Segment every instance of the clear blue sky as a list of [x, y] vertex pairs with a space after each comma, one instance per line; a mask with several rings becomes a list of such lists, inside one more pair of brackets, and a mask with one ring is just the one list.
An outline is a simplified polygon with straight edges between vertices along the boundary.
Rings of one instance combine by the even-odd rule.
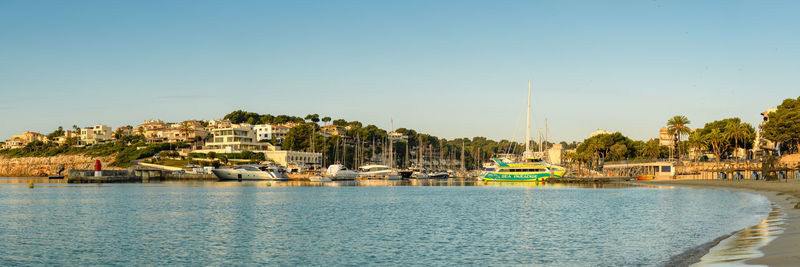
[[152, 118], [172, 121], [219, 118], [235, 109], [274, 114], [303, 115], [313, 113], [387, 127], [392, 117], [396, 127], [406, 127], [448, 138], [480, 136], [521, 140], [524, 135], [524, 110], [527, 79], [534, 82], [534, 133], [547, 117], [552, 140], [582, 140], [598, 128], [617, 131], [636, 139], [652, 139], [668, 118], [679, 113], [688, 116], [694, 128], [713, 120], [736, 116], [755, 124], [764, 109], [778, 105], [783, 99], [800, 95], [800, 22], [798, 1], [268, 1], [0, 1], [0, 139], [28, 130], [48, 133], [58, 126], [135, 125]]

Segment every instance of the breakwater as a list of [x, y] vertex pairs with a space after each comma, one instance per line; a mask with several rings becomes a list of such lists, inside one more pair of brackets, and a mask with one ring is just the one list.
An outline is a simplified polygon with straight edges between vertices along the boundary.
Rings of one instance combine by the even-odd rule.
[[51, 157], [34, 157], [8, 158], [0, 156], [0, 177], [43, 177], [56, 175], [60, 169], [64, 169], [62, 175], [67, 173], [67, 170], [78, 169], [92, 169], [94, 165], [95, 160], [99, 160], [103, 162], [105, 169], [113, 170], [119, 168], [112, 168], [105, 167], [106, 166], [114, 161], [114, 157], [91, 157], [84, 155], [62, 155]]
[[68, 183], [119, 183], [142, 182], [160, 181], [169, 180], [218, 180], [213, 174], [198, 174], [188, 173], [178, 174], [167, 171], [156, 169], [127, 169], [125, 170], [103, 170], [101, 176], [95, 176], [94, 170], [69, 170], [68, 175]]

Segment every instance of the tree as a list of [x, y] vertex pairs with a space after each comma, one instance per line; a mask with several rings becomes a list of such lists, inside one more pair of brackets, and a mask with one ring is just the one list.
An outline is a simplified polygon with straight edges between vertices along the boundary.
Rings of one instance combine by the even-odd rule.
[[181, 122], [179, 126], [179, 130], [182, 135], [186, 141], [189, 141], [189, 137], [190, 135], [193, 131], [194, 130], [191, 123], [192, 122], [186, 121], [182, 122]]
[[224, 116], [223, 118], [229, 120], [234, 124], [238, 124], [248, 122], [249, 119], [251, 123], [252, 122], [258, 121], [261, 119], [261, 115], [258, 114], [253, 112], [248, 112], [241, 110], [236, 110]]
[[81, 128], [76, 125], [73, 125], [72, 127], [75, 132], [79, 134], [80, 134], [81, 130]]
[[661, 146], [658, 140], [652, 139], [645, 143], [640, 154], [645, 158], [653, 160], [658, 159], [661, 155]]
[[55, 131], [47, 135], [47, 136], [49, 140], [53, 140], [57, 137], [64, 136], [65, 134], [65, 133], [62, 126], [59, 126]]
[[331, 117], [326, 117], [328, 116], [322, 118], [323, 124], [324, 122], [326, 126], [327, 124], [332, 121]]
[[304, 124], [291, 128], [288, 132], [282, 143], [284, 148], [291, 151], [304, 151], [310, 149], [310, 140], [311, 136], [314, 131], [313, 126], [309, 124]]
[[320, 121], [319, 115], [317, 114], [308, 114], [305, 118], [305, 120], [310, 121], [316, 123]]
[[114, 131], [113, 135], [115, 139], [121, 139], [123, 137], [124, 133], [123, 127], [119, 127]]
[[216, 156], [216, 152], [213, 151], [206, 153], [206, 158], [213, 160], [217, 155]]
[[766, 139], [776, 143], [776, 146], [781, 146], [781, 144], [792, 144], [794, 149], [798, 150], [798, 141], [800, 141], [800, 96], [796, 99], [786, 99], [778, 106], [776, 111], [768, 114], [769, 119], [762, 128], [762, 134]]
[[[731, 121], [727, 126], [727, 131], [730, 138], [733, 139], [734, 144], [733, 148], [736, 149], [740, 148], [747, 149], [747, 140], [753, 140], [755, 133], [753, 127], [746, 123], [740, 123], [736, 121]], [[736, 159], [738, 163], [739, 157], [737, 156]], [[740, 144], [745, 145], [743, 148]]]
[[[586, 139], [584, 142], [579, 145], [576, 151], [579, 153], [589, 153], [592, 157], [593, 161], [597, 161], [597, 164], [593, 166], [599, 168], [607, 160], [611, 161], [625, 159], [625, 158], [635, 156], [635, 152], [632, 140], [618, 132], [611, 134], [599, 134]], [[623, 151], [621, 146], [614, 147], [620, 153], [609, 153], [615, 144], [620, 144], [624, 145], [625, 151]]]
[[706, 146], [701, 134], [700, 131], [697, 131], [691, 134], [690, 134], [687, 140], [687, 146], [688, 146], [690, 150], [692, 150], [696, 151], [694, 160], [699, 160], [703, 153], [702, 153]]
[[667, 125], [669, 133], [675, 137], [674, 147], [678, 158], [680, 161], [680, 152], [678, 148], [678, 144], [681, 140], [682, 136], [690, 134], [692, 130], [688, 126], [691, 122], [687, 117], [680, 115], [676, 115], [668, 120]]
[[339, 126], [343, 127], [347, 125], [348, 122], [346, 120], [342, 119], [337, 119], [333, 121], [333, 125]]
[[66, 139], [65, 144], [67, 144], [69, 146], [74, 146], [79, 144], [80, 138], [78, 137], [70, 137]]
[[718, 161], [726, 157], [737, 147], [747, 149], [752, 147], [752, 143], [747, 140], [753, 140], [755, 135], [753, 127], [748, 124], [744, 123], [738, 118], [729, 118], [725, 119], [706, 123], [704, 127], [697, 130], [690, 138], [695, 142], [701, 142], [704, 149], [710, 150], [716, 156]]
[[724, 152], [727, 151], [730, 145], [729, 140], [724, 132], [719, 129], [715, 128], [710, 130], [707, 134], [705, 134], [703, 138], [708, 145], [716, 157], [716, 161], [719, 162], [722, 157]]

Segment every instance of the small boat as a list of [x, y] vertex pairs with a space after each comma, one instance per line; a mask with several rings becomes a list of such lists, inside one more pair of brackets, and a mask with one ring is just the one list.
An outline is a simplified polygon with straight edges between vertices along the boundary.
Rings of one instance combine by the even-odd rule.
[[64, 179], [65, 177], [60, 174], [65, 170], [65, 167], [63, 166], [61, 166], [58, 172], [54, 176], [50, 176], [47, 178], [52, 179]]
[[638, 180], [653, 180], [654, 178], [654, 176], [652, 175], [639, 175], [635, 178]]
[[415, 170], [412, 175], [411, 178], [414, 179], [430, 179], [430, 177], [427, 173], [423, 172], [425, 171]]
[[309, 181], [314, 182], [330, 182], [332, 181], [331, 178], [326, 177], [318, 175], [314, 175], [316, 176], [311, 176], [309, 177]]
[[247, 180], [289, 180], [286, 176], [282, 174], [278, 168], [274, 166], [250, 164], [247, 165], [243, 165], [232, 168], [224, 168], [211, 170], [220, 180], [236, 180], [240, 181]]

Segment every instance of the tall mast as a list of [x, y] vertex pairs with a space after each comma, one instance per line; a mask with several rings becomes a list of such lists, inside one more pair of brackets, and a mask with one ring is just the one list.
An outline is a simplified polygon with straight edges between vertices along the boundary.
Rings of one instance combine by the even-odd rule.
[[405, 168], [409, 168], [409, 143], [407, 140], [406, 142], [405, 157], [404, 164], [403, 164]]
[[466, 170], [465, 165], [465, 159], [464, 154], [465, 156], [464, 146], [464, 142], [462, 139], [462, 143], [461, 158], [461, 169], [462, 171]]
[[526, 138], [525, 140], [526, 156], [530, 156], [531, 152], [530, 145], [530, 121], [531, 113], [530, 115], [531, 105], [531, 80], [529, 80], [528, 96], [527, 101], [527, 110], [526, 131]]
[[[388, 158], [389, 164], [389, 168], [393, 168], [394, 163], [393, 144], [393, 139], [390, 132], [387, 136], [388, 144], [388, 154], [389, 152]], [[390, 131], [394, 131], [393, 126], [393, 119], [390, 119]]]

